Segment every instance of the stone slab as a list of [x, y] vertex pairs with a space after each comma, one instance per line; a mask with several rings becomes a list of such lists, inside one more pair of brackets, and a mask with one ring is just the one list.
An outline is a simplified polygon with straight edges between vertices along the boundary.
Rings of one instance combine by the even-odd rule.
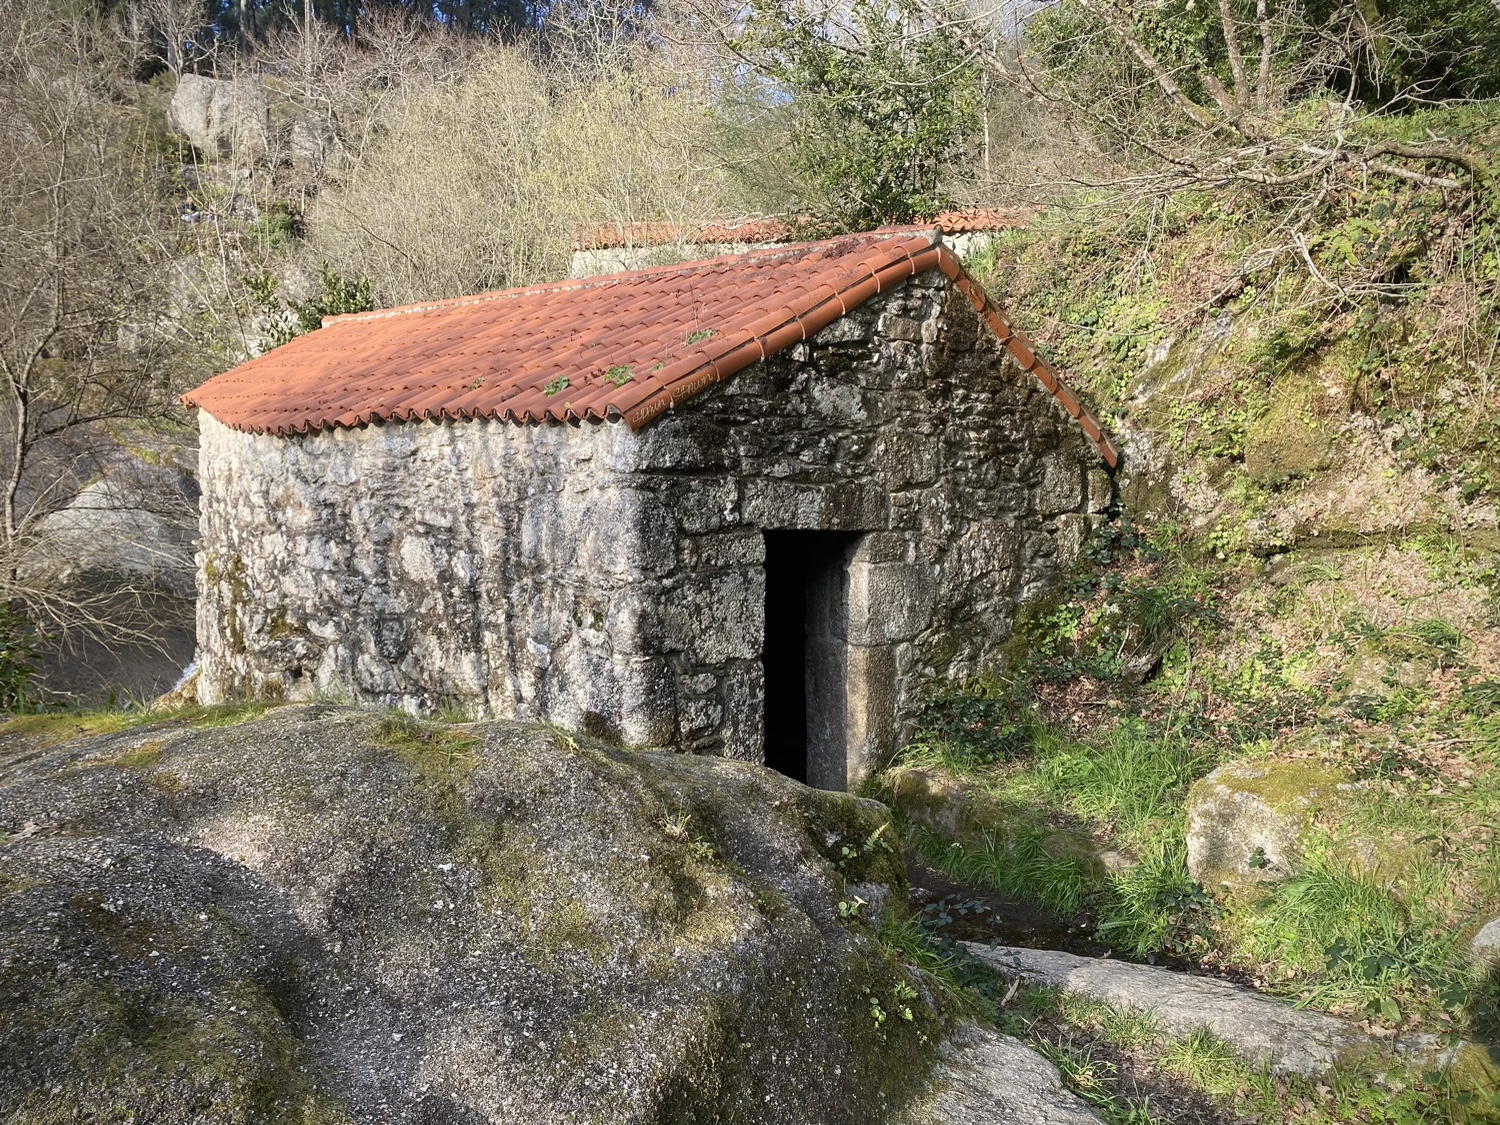
[[1066, 1089], [1055, 1066], [1015, 1038], [972, 1024], [961, 1027], [941, 1050], [933, 1091], [907, 1119], [905, 1125], [1099, 1125], [1100, 1120], [1077, 1095]]
[[1020, 975], [1032, 984], [1049, 985], [1124, 1007], [1154, 1013], [1161, 1031], [1178, 1038], [1203, 1028], [1218, 1036], [1251, 1061], [1268, 1065], [1274, 1074], [1316, 1076], [1327, 1072], [1344, 1054], [1375, 1046], [1375, 1040], [1341, 1020], [1322, 1014], [1298, 1010], [1283, 1002], [1226, 981], [1107, 959], [1091, 958], [1055, 951], [992, 947], [963, 942], [968, 952], [988, 967], [1007, 975]]

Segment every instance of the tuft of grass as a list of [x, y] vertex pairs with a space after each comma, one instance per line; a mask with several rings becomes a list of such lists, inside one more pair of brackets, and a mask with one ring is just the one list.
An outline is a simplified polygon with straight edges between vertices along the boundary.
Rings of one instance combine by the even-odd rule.
[[942, 950], [930, 934], [924, 931], [917, 915], [887, 909], [876, 930], [876, 937], [886, 951], [898, 961], [924, 974], [937, 985], [946, 1000], [959, 1010], [973, 1011], [978, 1005], [976, 998], [967, 988], [960, 974], [958, 958], [953, 953]]
[[1228, 920], [1240, 930], [1240, 956], [1265, 963], [1268, 977], [1284, 991], [1298, 993], [1302, 1004], [1364, 1015], [1400, 1027], [1412, 1006], [1430, 1010], [1440, 1006], [1441, 995], [1466, 987], [1470, 971], [1458, 934], [1432, 904], [1442, 889], [1429, 883], [1437, 876], [1420, 863], [1413, 865], [1406, 888], [1400, 890], [1354, 870], [1339, 859], [1329, 840], [1316, 838], [1303, 859], [1298, 877], [1271, 889], [1264, 901]]
[[1118, 834], [1127, 845], [1142, 845], [1160, 830], [1179, 823], [1188, 787], [1217, 764], [1217, 753], [1188, 738], [1175, 718], [1155, 731], [1138, 719], [1126, 718], [1088, 744], [1048, 730], [1037, 743], [1033, 763], [1023, 781], [1032, 794], [1051, 807]]
[[994, 887], [1006, 895], [1036, 903], [1060, 914], [1073, 914], [1083, 908], [1095, 886], [1092, 875], [1079, 860], [1070, 857], [1058, 858], [1048, 854], [1043, 846], [1046, 830], [1033, 830], [1012, 838], [988, 833], [980, 845], [968, 847], [947, 840], [918, 825], [908, 825], [904, 836], [925, 862], [963, 881]]
[[110, 758], [87, 763], [89, 765], [125, 768], [147, 768], [159, 761], [165, 752], [166, 740], [150, 740]]
[[1120, 1091], [1119, 1067], [1088, 1046], [1069, 1041], [1037, 1037], [1030, 1045], [1056, 1066], [1065, 1085], [1076, 1093], [1100, 1114], [1108, 1125], [1171, 1125], [1168, 1121], [1152, 1112], [1149, 1098], [1129, 1096]]
[[1187, 1080], [1198, 1089], [1220, 1097], [1231, 1095], [1243, 1087], [1251, 1069], [1229, 1044], [1205, 1029], [1198, 1029], [1179, 1040], [1169, 1043], [1161, 1054], [1162, 1066]]
[[94, 711], [66, 710], [21, 715], [0, 723], [0, 737], [24, 737], [42, 744], [49, 744], [89, 735], [117, 733], [162, 718], [137, 709], [123, 710], [110, 709]]
[[1124, 1007], [1078, 994], [1053, 990], [1053, 994], [1045, 998], [1045, 1010], [1053, 1011], [1060, 1018], [1071, 1024], [1098, 1029], [1107, 1041], [1115, 1046], [1131, 1049], [1143, 1049], [1155, 1046], [1165, 1038], [1159, 1029], [1159, 1021], [1154, 1013]]
[[391, 711], [382, 717], [376, 728], [374, 739], [376, 745], [389, 750], [414, 767], [426, 778], [448, 777], [465, 772], [473, 766], [475, 749], [480, 742], [477, 736], [436, 723], [424, 722], [402, 711]]
[[1138, 864], [1111, 877], [1100, 908], [1099, 938], [1130, 957], [1143, 958], [1162, 951], [1181, 956], [1202, 955], [1213, 941], [1212, 929], [1220, 911], [1214, 899], [1190, 877], [1186, 864], [1186, 844], [1181, 836], [1173, 832], [1155, 836], [1138, 849]]

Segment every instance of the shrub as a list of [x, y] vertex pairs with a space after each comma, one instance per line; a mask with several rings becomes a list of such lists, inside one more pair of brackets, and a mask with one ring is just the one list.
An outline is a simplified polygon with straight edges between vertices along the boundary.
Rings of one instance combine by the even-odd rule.
[[949, 764], [961, 768], [1011, 759], [1025, 752], [1037, 732], [1038, 723], [1029, 686], [1018, 680], [987, 679], [975, 681], [961, 688], [944, 690], [930, 701], [919, 720], [917, 739], [936, 751]]
[[0, 710], [7, 711], [27, 710], [35, 701], [35, 634], [23, 611], [13, 603], [0, 602]]

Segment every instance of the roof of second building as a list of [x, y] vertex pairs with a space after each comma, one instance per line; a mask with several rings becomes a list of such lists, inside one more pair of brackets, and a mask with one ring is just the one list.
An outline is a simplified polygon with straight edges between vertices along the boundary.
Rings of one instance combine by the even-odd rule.
[[873, 296], [921, 272], [939, 266], [959, 287], [1027, 372], [1033, 373], [1093, 437], [1112, 466], [1117, 454], [1092, 417], [966, 275], [935, 229], [900, 228], [728, 255], [714, 259], [325, 319], [324, 326], [206, 382], [182, 398], [233, 429], [284, 434], [389, 421], [499, 419], [517, 423], [622, 418], [634, 429], [729, 375], [815, 333]]
[[[753, 245], [791, 242], [797, 237], [796, 231], [807, 224], [772, 215], [737, 219], [726, 219], [685, 226], [668, 220], [644, 220], [628, 222], [603, 222], [573, 231], [572, 242], [574, 250], [593, 250], [660, 246], [678, 244], [708, 246]], [[963, 208], [941, 212], [923, 225], [934, 227], [949, 235], [994, 232], [1026, 224], [1036, 216], [1034, 208], [989, 206]]]

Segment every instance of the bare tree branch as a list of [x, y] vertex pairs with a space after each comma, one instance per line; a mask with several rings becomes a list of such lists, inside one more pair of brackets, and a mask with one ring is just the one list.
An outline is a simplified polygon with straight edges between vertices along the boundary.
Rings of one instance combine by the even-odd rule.
[[1269, 9], [1268, 0], [1257, 0], [1257, 26], [1261, 43], [1261, 47], [1255, 94], [1255, 103], [1257, 108], [1263, 110], [1269, 106], [1272, 80], [1272, 66], [1274, 54], [1274, 38]]
[[1242, 110], [1250, 105], [1250, 95], [1243, 58], [1240, 47], [1238, 27], [1232, 12], [1230, 0], [1219, 0], [1219, 8], [1222, 31], [1225, 39], [1227, 53], [1234, 84], [1234, 104]]
[[1183, 112], [1195, 125], [1213, 133], [1222, 127], [1222, 123], [1216, 121], [1204, 109], [1186, 95], [1170, 72], [1131, 30], [1125, 17], [1111, 0], [1079, 0], [1080, 5], [1087, 10], [1096, 12], [1152, 76], [1167, 98]]

